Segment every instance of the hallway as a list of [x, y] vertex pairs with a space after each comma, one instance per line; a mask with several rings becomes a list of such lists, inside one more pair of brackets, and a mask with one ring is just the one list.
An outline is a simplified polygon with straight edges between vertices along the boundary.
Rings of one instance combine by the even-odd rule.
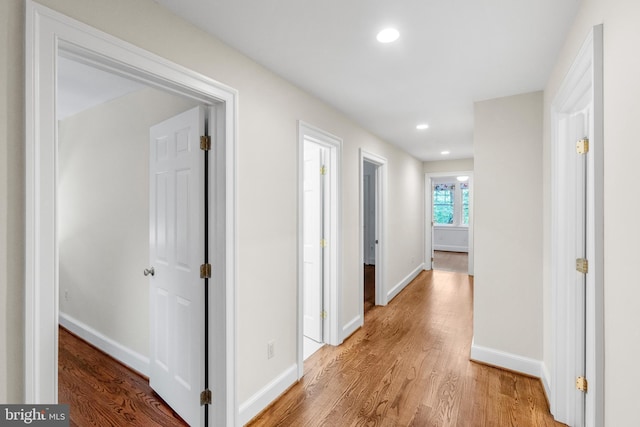
[[553, 421], [539, 380], [471, 362], [469, 356], [472, 335], [473, 279], [466, 275], [440, 271], [422, 273], [386, 307], [376, 306], [367, 311], [365, 326], [356, 332], [339, 347], [325, 346], [306, 361], [304, 378], [248, 425], [253, 426], [341, 426], [364, 425], [389, 426], [558, 426], [563, 425]]

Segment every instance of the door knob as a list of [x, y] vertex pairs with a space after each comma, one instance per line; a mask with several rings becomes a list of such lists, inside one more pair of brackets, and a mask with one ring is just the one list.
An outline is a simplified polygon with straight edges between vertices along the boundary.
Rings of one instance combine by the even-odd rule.
[[144, 275], [147, 276], [149, 275], [154, 276], [155, 274], [154, 268], [152, 267], [148, 269], [144, 269]]

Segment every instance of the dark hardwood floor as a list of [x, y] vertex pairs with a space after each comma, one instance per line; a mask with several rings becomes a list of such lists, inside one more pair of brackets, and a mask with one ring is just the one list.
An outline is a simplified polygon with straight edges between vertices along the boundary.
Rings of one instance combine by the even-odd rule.
[[375, 306], [375, 265], [366, 265], [365, 263], [364, 270], [364, 311], [365, 313]]
[[305, 377], [247, 425], [253, 426], [323, 426], [332, 427], [355, 426], [424, 426], [495, 427], [562, 426], [551, 418], [540, 380], [479, 364], [469, 361], [472, 327], [473, 278], [463, 274], [440, 271], [423, 272], [386, 307], [375, 306], [366, 312], [366, 324], [339, 347], [325, 346], [305, 361]]
[[149, 386], [147, 379], [126, 367], [63, 328], [59, 327], [59, 402], [70, 404], [70, 425], [82, 427], [89, 426], [185, 426], [188, 425], [163, 402]]

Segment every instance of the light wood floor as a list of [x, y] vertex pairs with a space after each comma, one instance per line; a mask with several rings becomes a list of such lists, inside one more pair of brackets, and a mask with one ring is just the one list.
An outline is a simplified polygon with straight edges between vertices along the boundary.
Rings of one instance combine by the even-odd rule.
[[441, 251], [434, 251], [433, 270], [439, 270], [466, 273], [468, 272], [468, 253]]
[[464, 274], [439, 271], [423, 272], [386, 307], [373, 306], [366, 314], [365, 326], [356, 332], [339, 347], [325, 346], [305, 362], [305, 377], [251, 422], [249, 426], [328, 426], [332, 427], [355, 426], [487, 426], [503, 427], [562, 426], [551, 419], [540, 380], [470, 362], [469, 356], [472, 333], [472, 278]]

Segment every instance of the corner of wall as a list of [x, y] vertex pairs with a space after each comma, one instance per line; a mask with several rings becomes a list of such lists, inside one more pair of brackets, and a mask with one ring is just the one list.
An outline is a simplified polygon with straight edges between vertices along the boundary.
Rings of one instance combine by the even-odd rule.
[[341, 343], [347, 338], [357, 331], [359, 328], [363, 326], [363, 319], [359, 314], [343, 326], [342, 332]]
[[59, 313], [59, 324], [76, 335], [125, 365], [145, 376], [149, 376], [149, 358], [138, 353], [123, 345], [76, 319], [64, 313]]
[[390, 290], [388, 292], [386, 298], [387, 303], [391, 301], [395, 297], [413, 280], [425, 269], [425, 265], [426, 264], [422, 263], [411, 272]]
[[[546, 369], [543, 362], [541, 361], [494, 349], [477, 345], [472, 341], [470, 360], [488, 365], [521, 373], [545, 380]], [[548, 379], [544, 384], [548, 384]]]
[[269, 404], [275, 400], [285, 392], [293, 385], [297, 382], [298, 365], [294, 364], [288, 368], [244, 402], [239, 405], [239, 415], [238, 424], [243, 426], [265, 409]]

